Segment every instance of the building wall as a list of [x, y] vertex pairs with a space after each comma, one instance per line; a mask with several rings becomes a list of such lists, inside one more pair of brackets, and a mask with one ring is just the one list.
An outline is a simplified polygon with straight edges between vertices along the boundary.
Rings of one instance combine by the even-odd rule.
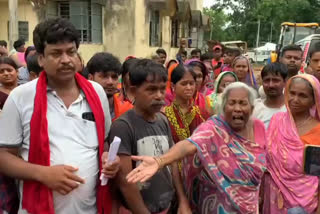
[[[97, 52], [107, 51], [112, 53], [118, 57], [122, 61], [129, 55], [134, 55], [138, 57], [151, 57], [159, 47], [149, 47], [149, 9], [146, 5], [145, 0], [120, 0], [114, 1], [108, 0], [103, 10], [103, 44], [81, 44], [79, 51], [85, 62], [86, 62]], [[33, 31], [38, 22], [37, 16], [28, 0], [19, 0], [18, 11], [18, 21], [29, 21], [29, 40], [26, 45], [33, 45]], [[168, 52], [168, 58], [175, 58], [178, 48], [171, 48], [171, 18], [162, 12], [160, 14], [161, 31], [162, 35], [162, 47]], [[8, 41], [8, 22], [9, 18], [8, 1], [0, 1], [0, 30], [0, 40], [2, 39]], [[202, 10], [202, 0], [189, 0], [192, 9], [196, 8]]]
[[[19, 3], [17, 15], [18, 13], [18, 21], [28, 21], [29, 29], [29, 41], [25, 42], [27, 46], [33, 44], [33, 36], [32, 34], [33, 30], [38, 22], [36, 14], [35, 14], [31, 5], [27, 0], [19, 0], [18, 5]], [[4, 40], [8, 42], [8, 30], [9, 14], [8, 1], [7, 1], [0, 2], [0, 40]]]

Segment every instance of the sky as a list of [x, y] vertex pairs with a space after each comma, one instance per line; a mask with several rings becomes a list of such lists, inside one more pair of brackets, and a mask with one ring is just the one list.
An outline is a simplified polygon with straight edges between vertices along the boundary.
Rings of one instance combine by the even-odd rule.
[[213, 5], [215, 1], [216, 0], [203, 0], [203, 6], [205, 7], [209, 7]]

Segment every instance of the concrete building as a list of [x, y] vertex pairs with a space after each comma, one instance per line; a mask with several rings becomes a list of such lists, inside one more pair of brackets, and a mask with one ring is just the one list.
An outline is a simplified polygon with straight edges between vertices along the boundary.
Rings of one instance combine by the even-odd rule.
[[[0, 0], [0, 40], [12, 41], [23, 37], [28, 45], [32, 45], [33, 36], [32, 31], [39, 21], [49, 18], [56, 17], [61, 17], [69, 19], [77, 28], [81, 37], [80, 53], [86, 62], [95, 52], [107, 51], [113, 53], [122, 60], [129, 55], [134, 55], [138, 57], [149, 57], [154, 54], [157, 48], [161, 47], [165, 49], [170, 57], [174, 58], [180, 45], [180, 41], [183, 39], [188, 41], [189, 48], [203, 47], [203, 32], [205, 28], [207, 20], [202, 14], [202, 0], [68, 0]], [[17, 5], [15, 9], [9, 8], [10, 1], [16, 1]]]

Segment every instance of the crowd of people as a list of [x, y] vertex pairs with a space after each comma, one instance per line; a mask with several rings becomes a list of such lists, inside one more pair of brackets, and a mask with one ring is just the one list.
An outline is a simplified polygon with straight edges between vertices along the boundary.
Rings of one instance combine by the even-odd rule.
[[[237, 48], [227, 48], [217, 41], [205, 54], [198, 49], [192, 50], [189, 58], [187, 50], [181, 49], [175, 59], [169, 59], [164, 49], [158, 49], [150, 60], [129, 55], [122, 64], [112, 53], [103, 52], [97, 53], [85, 64], [77, 51], [80, 44], [77, 30], [68, 20], [58, 18], [45, 21], [37, 25], [33, 33], [34, 46], [25, 48], [22, 40], [17, 41], [14, 46], [15, 50], [8, 52], [6, 41], [0, 41], [0, 214], [62, 214], [66, 213], [119, 214], [177, 213], [182, 214], [263, 213], [267, 214], [320, 213], [319, 177], [304, 174], [303, 157], [305, 145], [320, 145], [320, 42], [310, 53], [310, 63], [305, 72], [301, 71], [303, 52], [299, 46], [291, 45], [284, 47], [277, 62], [266, 65], [261, 71], [261, 86], [248, 59]], [[109, 148], [115, 137], [119, 137], [121, 142], [116, 158], [109, 162]], [[103, 184], [103, 179], [108, 179], [107, 185]]]

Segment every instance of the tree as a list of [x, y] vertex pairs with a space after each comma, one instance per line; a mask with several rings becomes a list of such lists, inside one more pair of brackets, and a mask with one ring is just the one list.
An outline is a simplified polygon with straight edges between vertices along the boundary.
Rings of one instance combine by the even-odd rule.
[[253, 47], [256, 41], [257, 25], [259, 18], [261, 22], [260, 40], [265, 42], [269, 41], [273, 42], [277, 42], [280, 31], [281, 22], [320, 22], [320, 2], [317, 0], [225, 0], [212, 6], [212, 10], [216, 10], [229, 9], [233, 12], [227, 18], [230, 22], [229, 27], [225, 31], [226, 38], [238, 38], [236, 39], [247, 41], [249, 46]]
[[207, 40], [211, 40], [214, 38], [218, 40], [220, 40], [224, 39], [226, 35], [225, 34], [224, 29], [227, 24], [228, 20], [227, 21], [228, 16], [220, 9], [219, 10], [215, 10], [208, 8], [204, 8], [204, 14], [208, 16], [209, 16], [210, 22], [210, 32], [207, 32], [205, 35], [205, 39]]

